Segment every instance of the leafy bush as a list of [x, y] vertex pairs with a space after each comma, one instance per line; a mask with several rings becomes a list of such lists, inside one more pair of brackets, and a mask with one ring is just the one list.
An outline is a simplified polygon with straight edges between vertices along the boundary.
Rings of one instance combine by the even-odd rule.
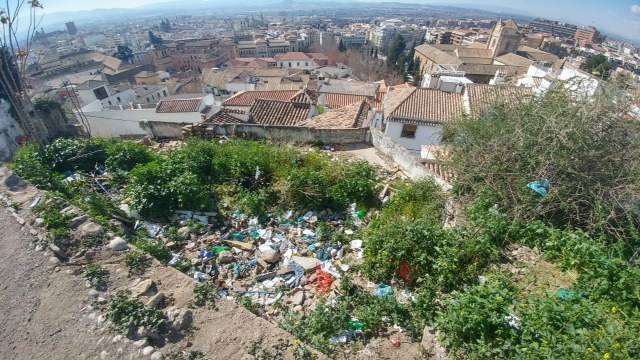
[[58, 138], [44, 148], [42, 161], [55, 171], [61, 173], [68, 171], [76, 171], [89, 172], [93, 170], [97, 164], [104, 164], [106, 159], [105, 142], [100, 140], [79, 138], [65, 139], [67, 138]]
[[199, 181], [196, 175], [188, 171], [183, 171], [160, 159], [153, 162], [136, 167], [130, 174], [130, 182], [125, 189], [132, 206], [138, 210], [141, 215], [159, 219], [167, 219], [176, 210], [182, 209], [197, 210], [208, 210], [211, 206], [211, 191], [209, 187]]
[[122, 171], [128, 172], [135, 168], [138, 165], [145, 164], [153, 160], [153, 154], [143, 145], [138, 143], [127, 141], [123, 141], [121, 142], [115, 142], [109, 145], [106, 150], [107, 154], [107, 159], [105, 164], [109, 170]]
[[50, 168], [42, 162], [43, 155], [39, 150], [37, 146], [32, 144], [28, 144], [20, 148], [15, 155], [12, 163], [10, 167], [17, 175], [27, 180], [37, 187], [46, 190], [58, 191], [64, 187], [62, 175], [52, 172]]
[[132, 299], [122, 292], [119, 292], [110, 299], [108, 314], [109, 320], [121, 331], [127, 335], [139, 327], [144, 327], [150, 331], [160, 334], [166, 332], [166, 316], [159, 310], [145, 305], [137, 299]]
[[[455, 174], [458, 188], [470, 194], [491, 193], [500, 207], [514, 220], [525, 221], [539, 219], [557, 227], [574, 226], [595, 234], [606, 233], [614, 239], [626, 239], [629, 251], [639, 244], [637, 236], [638, 217], [634, 212], [638, 205], [637, 196], [640, 189], [640, 133], [638, 123], [627, 121], [624, 117], [629, 107], [629, 97], [619, 88], [612, 86], [593, 98], [582, 100], [560, 87], [539, 98], [513, 106], [499, 105], [485, 112], [478, 118], [471, 118], [447, 124], [445, 140], [450, 147], [450, 155], [447, 162]], [[541, 199], [526, 187], [530, 181], [549, 179], [551, 192]]]

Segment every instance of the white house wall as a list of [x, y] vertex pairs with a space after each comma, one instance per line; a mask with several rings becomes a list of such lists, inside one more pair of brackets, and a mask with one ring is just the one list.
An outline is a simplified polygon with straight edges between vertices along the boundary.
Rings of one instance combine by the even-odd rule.
[[440, 145], [442, 137], [442, 126], [436, 126], [418, 125], [416, 131], [415, 138], [407, 138], [401, 137], [402, 128], [404, 124], [396, 122], [387, 122], [386, 127], [385, 134], [394, 141], [410, 150], [420, 152], [423, 145]]

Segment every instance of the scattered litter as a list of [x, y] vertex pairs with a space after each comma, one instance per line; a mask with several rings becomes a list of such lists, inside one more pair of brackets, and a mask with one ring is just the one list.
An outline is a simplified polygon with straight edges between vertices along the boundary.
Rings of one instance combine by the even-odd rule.
[[520, 329], [521, 319], [516, 316], [511, 314], [507, 316], [506, 315], [505, 319], [510, 327], [514, 328], [514, 329], [518, 330]]
[[393, 290], [390, 285], [382, 284], [378, 284], [375, 289], [374, 294], [376, 297], [387, 297], [393, 295]]
[[546, 177], [545, 179], [528, 183], [527, 187], [533, 191], [541, 198], [545, 198], [548, 194], [550, 190], [550, 182]]

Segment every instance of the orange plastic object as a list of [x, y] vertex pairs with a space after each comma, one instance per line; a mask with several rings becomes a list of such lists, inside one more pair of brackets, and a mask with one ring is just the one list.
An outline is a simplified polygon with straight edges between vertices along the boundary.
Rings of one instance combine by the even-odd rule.
[[324, 271], [319, 267], [321, 266], [317, 266], [316, 269], [316, 274], [317, 278], [316, 282], [317, 290], [322, 293], [324, 293], [328, 292], [334, 279], [333, 278], [330, 274]]

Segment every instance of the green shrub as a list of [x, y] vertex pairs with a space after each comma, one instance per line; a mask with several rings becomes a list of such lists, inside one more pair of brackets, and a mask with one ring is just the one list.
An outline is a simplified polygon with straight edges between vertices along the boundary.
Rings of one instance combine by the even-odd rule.
[[19, 176], [30, 182], [35, 186], [42, 189], [57, 191], [64, 187], [62, 175], [52, 172], [48, 164], [43, 163], [43, 155], [39, 150], [37, 146], [32, 144], [28, 144], [19, 149], [13, 158], [13, 162], [10, 166], [13, 171]]
[[110, 321], [121, 331], [126, 334], [130, 334], [134, 330], [139, 327], [144, 327], [148, 330], [160, 334], [166, 332], [166, 316], [159, 310], [145, 305], [137, 299], [132, 299], [122, 292], [120, 292], [113, 296], [109, 303], [108, 316]]
[[[594, 234], [606, 233], [613, 239], [626, 239], [629, 252], [639, 244], [637, 233], [638, 221], [634, 212], [638, 204], [636, 195], [640, 186], [640, 127], [637, 122], [627, 121], [624, 116], [630, 107], [629, 98], [624, 89], [607, 84], [601, 93], [589, 99], [579, 99], [561, 86], [541, 97], [512, 106], [499, 104], [477, 117], [449, 123], [445, 127], [445, 141], [451, 149], [447, 164], [456, 175], [457, 188], [474, 195], [490, 192], [500, 207], [514, 220], [525, 221], [539, 219], [560, 228], [568, 226], [577, 227]], [[544, 198], [540, 198], [527, 188], [528, 182], [545, 179], [550, 180], [550, 194]]]
[[144, 145], [129, 141], [122, 141], [120, 142], [115, 142], [109, 145], [106, 150], [107, 156], [106, 162], [105, 164], [108, 170], [113, 171], [122, 171], [127, 172], [133, 170], [137, 165], [149, 163], [153, 158], [152, 154]]
[[168, 219], [175, 210], [185, 209], [192, 210], [210, 210], [212, 194], [210, 188], [198, 180], [197, 176], [188, 171], [182, 171], [164, 160], [159, 159], [150, 163], [136, 167], [130, 174], [130, 181], [125, 190], [132, 206], [139, 211], [141, 215], [159, 219]]
[[47, 164], [53, 170], [57, 172], [62, 173], [69, 171], [76, 171], [89, 172], [93, 171], [96, 165], [104, 164], [106, 159], [105, 142], [100, 140], [77, 138], [68, 139], [64, 138], [58, 138], [44, 148], [43, 157], [43, 163]]

